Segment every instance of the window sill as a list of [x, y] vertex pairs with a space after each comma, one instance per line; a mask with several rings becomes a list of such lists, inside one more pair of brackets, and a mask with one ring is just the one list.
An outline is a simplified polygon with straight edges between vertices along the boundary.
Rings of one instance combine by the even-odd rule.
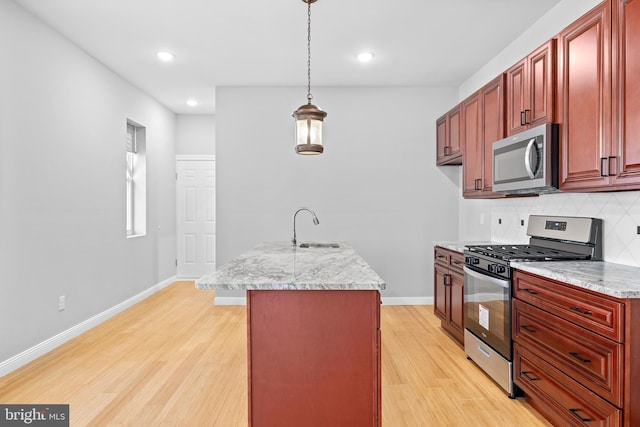
[[145, 234], [133, 234], [131, 235], [127, 235], [126, 238], [129, 239], [144, 237], [147, 235]]

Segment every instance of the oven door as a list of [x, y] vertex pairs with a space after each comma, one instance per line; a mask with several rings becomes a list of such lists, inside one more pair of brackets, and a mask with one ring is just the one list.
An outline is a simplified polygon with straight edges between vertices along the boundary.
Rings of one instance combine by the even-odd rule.
[[511, 280], [488, 275], [464, 266], [464, 298], [465, 328], [467, 329], [508, 360], [512, 361], [511, 326]]

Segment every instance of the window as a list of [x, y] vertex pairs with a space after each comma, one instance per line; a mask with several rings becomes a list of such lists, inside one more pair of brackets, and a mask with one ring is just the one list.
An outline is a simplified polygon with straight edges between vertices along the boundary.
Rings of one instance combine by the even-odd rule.
[[146, 128], [128, 120], [127, 125], [126, 152], [126, 233], [128, 237], [146, 235]]

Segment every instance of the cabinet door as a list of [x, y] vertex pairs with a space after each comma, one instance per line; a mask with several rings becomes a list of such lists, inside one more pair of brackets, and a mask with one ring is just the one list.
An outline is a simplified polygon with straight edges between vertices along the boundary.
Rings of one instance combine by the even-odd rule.
[[559, 36], [559, 67], [558, 108], [561, 126], [560, 160], [560, 189], [565, 190], [584, 190], [601, 188], [609, 183], [605, 164], [609, 157], [611, 106], [610, 44], [611, 36], [610, 26], [611, 6], [610, 1], [605, 1], [565, 29]]
[[463, 196], [467, 197], [476, 195], [480, 192], [481, 188], [482, 160], [480, 138], [481, 126], [480, 128], [479, 94], [475, 93], [462, 102], [462, 118], [463, 153]]
[[482, 158], [482, 189], [486, 197], [503, 197], [503, 194], [492, 193], [492, 176], [493, 172], [492, 153], [492, 143], [505, 137], [504, 118], [504, 94], [505, 78], [503, 73], [481, 89], [481, 124], [482, 130], [481, 134], [482, 148], [481, 152]]
[[439, 118], [436, 122], [437, 131], [436, 135], [437, 155], [437, 165], [441, 165], [445, 158], [445, 148], [447, 145], [447, 114]]
[[456, 158], [460, 156], [461, 152], [461, 146], [460, 129], [461, 123], [460, 106], [458, 105], [451, 110], [448, 114], [448, 149], [446, 149], [445, 154], [449, 157]]
[[452, 332], [458, 339], [458, 340], [462, 342], [464, 338], [464, 277], [462, 274], [451, 272], [450, 287], [450, 304], [449, 321]]
[[537, 49], [524, 59], [506, 71], [506, 117], [507, 135], [512, 135], [534, 126], [553, 121], [555, 82], [555, 70], [556, 40], [552, 39]]
[[528, 63], [527, 59], [524, 59], [506, 71], [506, 92], [507, 96], [506, 103], [507, 131], [508, 135], [517, 133], [527, 128], [524, 116], [525, 110], [529, 108], [529, 86], [527, 82], [526, 67]]
[[457, 105], [445, 115], [439, 118], [436, 122], [437, 131], [436, 134], [437, 158], [437, 165], [460, 165], [462, 162], [461, 139], [461, 122], [460, 105]]
[[447, 302], [448, 298], [447, 296], [448, 288], [447, 284], [449, 279], [448, 274], [448, 269], [435, 263], [434, 268], [434, 314], [443, 320], [447, 320], [448, 316], [447, 309]]
[[614, 122], [615, 130], [613, 148], [609, 162], [612, 183], [617, 186], [623, 186], [627, 189], [635, 189], [640, 188], [640, 83], [637, 78], [640, 74], [640, 0], [616, 0], [616, 14], [614, 22], [616, 49], [614, 53], [614, 72], [617, 78], [614, 96], [616, 96]]
[[528, 56], [527, 60], [529, 92], [528, 102], [523, 115], [526, 123], [531, 127], [550, 122], [554, 120], [553, 114], [555, 97], [555, 72], [556, 40], [552, 39]]

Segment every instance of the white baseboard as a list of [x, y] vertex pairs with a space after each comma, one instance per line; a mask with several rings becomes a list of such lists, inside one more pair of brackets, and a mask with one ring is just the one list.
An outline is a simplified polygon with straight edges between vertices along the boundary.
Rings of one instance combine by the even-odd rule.
[[390, 306], [413, 305], [433, 305], [434, 301], [434, 297], [384, 297], [384, 295], [381, 299], [382, 301], [382, 305]]
[[90, 329], [105, 321], [128, 308], [143, 300], [162, 289], [175, 282], [176, 278], [173, 276], [114, 306], [36, 345], [7, 360], [0, 362], [0, 378], [21, 367]]
[[201, 275], [195, 275], [193, 276], [189, 275], [186, 275], [182, 276], [176, 276], [176, 281], [195, 281], [201, 278], [203, 276]]
[[214, 305], [227, 306], [241, 306], [246, 305], [246, 297], [221, 297], [215, 296], [214, 299]]
[[[413, 305], [433, 305], [434, 301], [434, 297], [382, 297], [382, 304], [388, 306]], [[227, 305], [246, 305], [246, 297], [214, 297], [214, 305], [218, 305], [222, 306]]]

